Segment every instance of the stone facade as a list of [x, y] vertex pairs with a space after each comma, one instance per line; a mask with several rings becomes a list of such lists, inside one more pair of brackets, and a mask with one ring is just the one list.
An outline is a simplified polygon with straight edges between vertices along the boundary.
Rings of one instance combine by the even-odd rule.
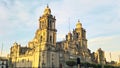
[[[36, 32], [35, 35], [34, 39], [33, 40], [29, 42], [27, 47], [20, 47], [22, 46], [17, 43], [14, 43], [12, 47], [11, 48], [10, 53], [10, 57], [14, 68], [15, 67], [38, 67], [42, 68], [43, 67], [47, 67], [45, 68], [52, 67], [50, 68], [55, 67], [55, 68], [59, 67], [59, 54], [57, 50], [56, 49], [56, 31], [57, 31], [55, 27], [55, 23], [56, 25], [55, 20], [56, 22], [55, 16], [51, 15], [51, 11], [49, 7], [47, 6], [44, 11], [44, 13], [39, 19], [39, 27]], [[23, 64], [24, 62], [24, 66]]]
[[81, 62], [87, 62], [91, 63], [92, 62], [91, 59], [90, 51], [87, 46], [86, 31], [82, 26], [82, 25], [79, 20], [76, 25], [76, 28], [72, 30], [74, 31], [70, 32], [66, 35], [66, 39], [64, 41], [58, 42], [57, 43], [58, 50], [60, 50], [60, 57], [63, 57], [61, 58], [60, 59], [60, 64], [64, 65], [65, 63], [64, 62], [71, 60], [75, 60], [75, 62], [77, 58], [80, 58], [81, 60]]
[[77, 23], [75, 29], [73, 29], [73, 31], [68, 33], [65, 40], [58, 42], [56, 42], [56, 33], [57, 31], [55, 25], [56, 27], [56, 22], [55, 15], [54, 17], [51, 13], [51, 9], [47, 6], [44, 11], [43, 15], [39, 18], [39, 27], [36, 31], [35, 36], [32, 41], [28, 42], [28, 46], [24, 47], [23, 47], [19, 44], [15, 42], [11, 48], [10, 51], [10, 57], [12, 64], [12, 68], [23, 67], [27, 67], [44, 68], [59, 68], [57, 67], [63, 68], [67, 68], [66, 61], [73, 60], [77, 61], [75, 60], [78, 58], [82, 59], [81, 60], [81, 62], [87, 62], [91, 63], [92, 62], [91, 58], [91, 54], [90, 51], [87, 46], [86, 31], [82, 26], [81, 22], [79, 20]]
[[94, 63], [102, 64], [106, 64], [106, 60], [104, 51], [100, 48], [95, 52], [94, 52], [91, 54], [92, 60]]

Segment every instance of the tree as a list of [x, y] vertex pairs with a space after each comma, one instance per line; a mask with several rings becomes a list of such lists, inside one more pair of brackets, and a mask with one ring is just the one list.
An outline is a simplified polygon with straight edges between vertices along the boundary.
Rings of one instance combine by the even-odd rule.
[[70, 61], [66, 61], [66, 64], [72, 68], [73, 66], [77, 64], [75, 61], [69, 60]]

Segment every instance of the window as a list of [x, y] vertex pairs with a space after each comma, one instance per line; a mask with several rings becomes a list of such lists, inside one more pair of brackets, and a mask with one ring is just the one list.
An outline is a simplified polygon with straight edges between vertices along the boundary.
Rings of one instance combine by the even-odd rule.
[[76, 44], [76, 47], [79, 48], [79, 46], [80, 45]]
[[83, 31], [82, 37], [84, 38], [85, 36], [85, 32]]
[[54, 41], [55, 37], [54, 39], [55, 34], [54, 32], [53, 37], [53, 44], [55, 43], [55, 39]]
[[41, 29], [41, 21], [39, 24], [39, 28]]
[[42, 35], [40, 38], [40, 42], [42, 42]]
[[50, 28], [51, 21], [49, 19], [48, 22], [48, 27]]
[[52, 27], [54, 30], [55, 26], [54, 21], [52, 24]]
[[50, 23], [48, 21], [48, 27], [50, 27]]
[[48, 27], [49, 25], [49, 28], [52, 28], [52, 23], [49, 19]]
[[42, 29], [42, 22], [40, 25]]
[[52, 36], [50, 36], [50, 42], [52, 42]]
[[80, 37], [79, 36], [78, 32], [77, 34], [76, 32], [76, 38]]

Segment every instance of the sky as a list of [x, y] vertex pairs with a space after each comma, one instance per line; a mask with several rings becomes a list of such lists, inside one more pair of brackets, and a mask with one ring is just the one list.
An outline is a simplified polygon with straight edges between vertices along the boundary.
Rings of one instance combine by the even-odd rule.
[[[88, 47], [91, 51], [91, 52], [95, 51], [99, 48], [103, 48], [101, 49], [104, 50], [107, 56], [107, 60], [110, 60], [109, 55], [110, 51], [112, 54], [112, 60], [113, 60], [117, 61], [120, 54], [120, 4], [120, 0], [0, 0], [0, 51], [2, 50], [2, 53], [5, 54], [9, 53], [10, 52], [10, 48], [13, 44], [15, 41], [23, 46], [27, 46], [28, 42], [32, 40], [34, 38], [36, 30], [38, 29], [38, 20], [41, 15], [42, 15], [44, 10], [47, 5], [48, 4], [51, 9], [52, 13], [56, 18], [57, 39], [57, 41], [61, 41], [61, 40], [65, 39], [65, 35], [71, 30], [72, 31], [75, 27], [78, 20], [82, 23], [83, 28], [85, 28], [87, 33]], [[70, 24], [70, 29], [69, 28], [69, 22]], [[3, 45], [3, 49], [2, 49], [2, 45]]]

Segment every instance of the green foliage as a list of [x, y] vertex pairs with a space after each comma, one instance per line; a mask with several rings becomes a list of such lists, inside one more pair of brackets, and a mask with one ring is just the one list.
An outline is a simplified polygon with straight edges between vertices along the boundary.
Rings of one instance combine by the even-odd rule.
[[66, 64], [69, 66], [73, 66], [77, 64], [75, 61], [69, 60], [71, 61], [66, 61]]
[[[100, 68], [101, 68], [102, 65], [100, 64], [95, 64], [89, 63], [85, 62], [87, 63], [80, 63], [81, 66], [87, 67]], [[70, 61], [66, 61], [66, 64], [71, 67], [77, 65], [77, 63], [73, 60], [68, 60]], [[120, 68], [120, 67], [109, 65], [104, 65], [104, 68]]]
[[[101, 68], [102, 65], [98, 64], [85, 63], [81, 63], [80, 65], [86, 67], [90, 67], [97, 68]], [[108, 65], [104, 65], [104, 68], [120, 68], [120, 67]]]

